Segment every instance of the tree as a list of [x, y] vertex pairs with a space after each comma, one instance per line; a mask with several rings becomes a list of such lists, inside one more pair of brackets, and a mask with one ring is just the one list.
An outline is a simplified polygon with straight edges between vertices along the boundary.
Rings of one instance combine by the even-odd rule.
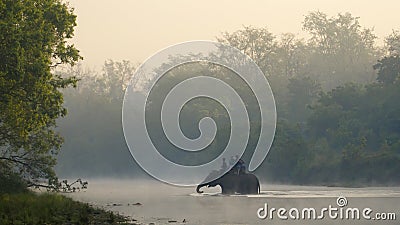
[[400, 75], [400, 33], [397, 31], [393, 31], [393, 33], [386, 38], [385, 41], [387, 48], [387, 55], [380, 59], [378, 61], [373, 67], [374, 69], [378, 71], [378, 75], [377, 80], [380, 83], [387, 85], [395, 83], [398, 79]]
[[387, 56], [377, 61], [379, 62], [372, 67], [377, 70], [378, 70], [378, 74], [377, 81], [383, 84], [391, 84], [395, 83], [398, 79], [400, 75], [400, 56], [398, 55], [390, 55], [392, 56]]
[[278, 59], [273, 61], [277, 64], [276, 69], [276, 75], [281, 75], [287, 78], [292, 78], [300, 75], [304, 75], [305, 73], [306, 66], [308, 62], [309, 49], [303, 39], [298, 39], [293, 33], [289, 33], [282, 34], [278, 43], [277, 58]]
[[385, 44], [386, 44], [389, 55], [400, 55], [400, 31], [396, 30], [394, 30], [389, 36], [385, 38]]
[[122, 120], [121, 110], [123, 102], [124, 88], [129, 78], [134, 73], [135, 67], [131, 62], [125, 60], [121, 61], [116, 61], [108, 60], [104, 62], [102, 70], [98, 71], [82, 68], [79, 64], [68, 70], [64, 70], [65, 76], [75, 76], [80, 79], [77, 89], [69, 88], [63, 90], [65, 100], [65, 104], [68, 109], [68, 117], [58, 120], [59, 129], [65, 138], [65, 142], [57, 158], [58, 162], [55, 168], [58, 174], [63, 177], [84, 176], [95, 176], [100, 174], [103, 176], [132, 176], [143, 175], [142, 171], [138, 165], [134, 163], [124, 139], [121, 120]]
[[232, 33], [224, 32], [221, 37], [216, 39], [220, 42], [234, 47], [238, 49], [255, 61], [262, 71], [264, 72], [266, 76], [270, 76], [274, 71], [273, 67], [274, 67], [273, 57], [276, 53], [276, 44], [274, 35], [265, 28], [256, 28], [249, 26], [244, 26], [243, 29], [236, 31]]
[[295, 182], [300, 182], [305, 179], [302, 175], [303, 170], [308, 166], [303, 163], [308, 156], [308, 146], [302, 134], [300, 126], [290, 123], [285, 120], [278, 120], [274, 143], [267, 158], [267, 162], [259, 169], [275, 180], [282, 182], [282, 181], [286, 182], [290, 181]]
[[110, 99], [120, 101], [123, 99], [123, 95], [126, 87], [135, 70], [135, 67], [130, 61], [124, 60], [120, 62], [116, 62], [112, 60], [107, 60], [104, 64], [103, 69], [103, 73], [97, 77], [96, 82], [97, 80], [98, 89], [100, 88], [102, 89], [97, 91], [104, 93], [103, 94], [107, 93]]
[[55, 176], [53, 168], [56, 162], [54, 157], [60, 148], [63, 140], [59, 134], [54, 130], [57, 118], [65, 116], [67, 112], [63, 105], [63, 95], [58, 89], [76, 85], [77, 79], [73, 77], [65, 78], [53, 73], [53, 68], [63, 64], [72, 65], [80, 59], [79, 51], [72, 45], [67, 43], [68, 39], [72, 38], [74, 30], [76, 17], [71, 8], [60, 0], [0, 0], [0, 171], [10, 171], [22, 178], [30, 184], [34, 184], [43, 179], [53, 180]]
[[360, 25], [358, 17], [354, 17], [349, 13], [339, 14], [334, 17], [329, 17], [321, 12], [317, 11], [306, 14], [303, 24], [303, 29], [311, 35], [309, 42], [309, 46], [313, 53], [310, 57], [309, 62], [309, 69], [310, 75], [318, 78], [325, 89], [329, 90], [347, 82], [369, 83], [374, 81], [376, 77], [376, 72], [370, 67], [376, 60], [377, 51], [374, 46], [376, 37], [372, 29], [364, 28]]
[[296, 77], [289, 80], [288, 86], [289, 94], [288, 107], [287, 105], [288, 111], [288, 116], [291, 121], [296, 122], [305, 122], [311, 112], [309, 107], [317, 98], [321, 90], [320, 84], [316, 81], [308, 77]]
[[274, 94], [277, 105], [278, 115], [284, 115], [288, 113], [284, 106], [289, 96], [288, 95], [287, 85], [290, 78], [305, 74], [304, 69], [306, 68], [308, 51], [306, 44], [302, 39], [298, 39], [294, 34], [288, 33], [282, 35], [278, 41], [275, 36], [265, 28], [258, 28], [249, 26], [245, 26], [241, 29], [232, 33], [225, 32], [217, 40], [222, 43], [235, 47], [254, 60], [266, 76], [267, 76]]

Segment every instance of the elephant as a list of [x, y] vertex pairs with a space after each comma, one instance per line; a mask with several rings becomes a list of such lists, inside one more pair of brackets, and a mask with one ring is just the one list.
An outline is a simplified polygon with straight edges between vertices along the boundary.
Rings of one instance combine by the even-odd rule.
[[214, 187], [218, 185], [222, 188], [222, 194], [260, 194], [260, 184], [258, 178], [253, 174], [248, 173], [240, 174], [231, 173], [227, 173], [217, 179], [198, 185], [196, 189], [197, 193], [204, 193], [200, 189], [205, 186], [210, 187]]

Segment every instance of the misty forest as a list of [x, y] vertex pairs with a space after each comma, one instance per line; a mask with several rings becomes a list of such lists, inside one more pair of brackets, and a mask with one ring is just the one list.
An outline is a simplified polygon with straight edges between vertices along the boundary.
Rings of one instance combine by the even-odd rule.
[[[319, 11], [314, 11], [304, 15], [301, 28], [308, 34], [304, 37], [291, 33], [277, 34], [271, 33], [268, 28], [245, 25], [239, 30], [217, 34], [216, 41], [235, 47], [255, 61], [267, 78], [274, 94], [277, 112], [277, 127], [274, 141], [267, 157], [263, 163], [255, 172], [262, 183], [351, 187], [370, 186], [397, 186], [400, 182], [400, 34], [396, 27], [388, 37], [376, 37], [373, 29], [360, 24], [359, 18], [347, 12], [331, 16]], [[77, 49], [66, 40], [73, 38], [76, 17], [68, 6], [57, 1], [16, 1], [0, 1], [0, 193], [8, 193], [32, 187], [42, 187], [58, 191], [71, 191], [68, 182], [81, 178], [85, 179], [102, 177], [140, 179], [151, 179], [135, 162], [124, 139], [121, 110], [126, 86], [140, 63], [127, 60], [120, 61], [112, 59], [106, 60], [101, 69], [92, 69], [80, 62], [82, 57]], [[229, 117], [223, 107], [216, 102], [198, 99], [183, 108], [180, 118], [183, 132], [189, 137], [195, 138], [199, 135], [198, 121], [206, 116], [213, 117], [218, 127], [218, 133], [210, 148], [210, 155], [179, 155], [177, 162], [206, 161], [223, 149], [229, 137]], [[154, 108], [155, 118], [163, 98], [171, 86], [188, 76], [204, 74], [215, 65], [191, 64], [169, 71], [159, 83], [160, 90], [152, 93], [154, 101], [149, 107]], [[257, 127], [261, 126], [257, 114], [250, 114], [252, 129], [248, 146], [242, 160], [247, 164], [257, 141]], [[157, 120], [150, 120], [147, 125], [160, 146], [164, 146], [162, 154], [168, 156], [170, 149]], [[257, 108], [252, 108], [254, 99], [240, 82], [233, 80], [230, 85], [240, 92], [248, 92], [242, 96], [252, 113]], [[232, 73], [224, 68], [213, 68], [219, 78], [226, 79]], [[94, 212], [86, 205], [79, 209], [89, 215]], [[78, 180], [84, 189], [88, 183]], [[61, 178], [72, 178], [72, 180], [60, 182]], [[110, 219], [114, 214], [105, 214]]]
[[[399, 183], [400, 161], [400, 109], [397, 100], [400, 95], [399, 79], [400, 65], [400, 32], [395, 30], [379, 45], [373, 29], [362, 27], [358, 18], [344, 12], [330, 18], [322, 12], [316, 11], [305, 15], [302, 29], [308, 33], [308, 38], [301, 38], [291, 33], [276, 35], [263, 28], [245, 26], [234, 32], [221, 32], [216, 41], [233, 46], [249, 56], [256, 62], [269, 81], [275, 97], [278, 120], [275, 138], [268, 157], [255, 173], [265, 182], [350, 186], [371, 185], [391, 185]], [[75, 16], [61, 11], [65, 17], [56, 35], [48, 43], [54, 45], [55, 51], [52, 56], [58, 61], [46, 67], [39, 66], [49, 63], [47, 53], [31, 44], [33, 39], [21, 39], [18, 46], [2, 45], [1, 92], [1, 161], [2, 176], [15, 175], [34, 187], [42, 179], [57, 181], [57, 177], [146, 177], [145, 173], [135, 163], [126, 145], [121, 124], [121, 111], [124, 91], [138, 64], [126, 60], [122, 61], [107, 60], [100, 71], [76, 63], [81, 57], [78, 50], [63, 40], [72, 37]], [[210, 116], [217, 122], [219, 130], [216, 140], [211, 147], [214, 153], [223, 148], [229, 136], [229, 119], [223, 108], [214, 102], [198, 100], [182, 111], [182, 130], [189, 136], [196, 137], [199, 131], [196, 125], [201, 117]], [[175, 78], [183, 79], [189, 74], [205, 74], [210, 67], [190, 65], [169, 72], [159, 86], [168, 86]], [[37, 66], [33, 67], [28, 63], [24, 70], [13, 64], [13, 56], [4, 53], [11, 50], [16, 54], [21, 54], [22, 48], [27, 61], [36, 54]], [[153, 120], [148, 125], [162, 141], [162, 130]], [[171, 157], [181, 162], [194, 157], [172, 153]], [[160, 105], [163, 91], [158, 91], [154, 95]], [[251, 138], [247, 148], [253, 149], [257, 139]], [[247, 150], [243, 158], [247, 163], [252, 153]], [[210, 156], [197, 156], [196, 160], [209, 160]], [[221, 76], [229, 76], [229, 72], [219, 69]], [[239, 89], [245, 88], [240, 83], [231, 85]], [[256, 118], [251, 123], [255, 126], [261, 122]], [[31, 111], [23, 113], [27, 108]], [[19, 89], [13, 86], [20, 85]]]
[[[395, 31], [385, 39], [384, 45], [379, 45], [372, 29], [363, 27], [357, 18], [348, 13], [343, 13], [331, 18], [321, 12], [313, 12], [304, 17], [303, 29], [309, 33], [309, 38], [300, 38], [290, 33], [276, 35], [263, 28], [248, 26], [231, 33], [224, 32], [217, 37], [218, 41], [235, 47], [250, 56], [260, 67], [269, 81], [275, 97], [278, 118], [276, 136], [269, 154], [263, 164], [256, 172], [264, 181], [302, 184], [341, 185], [391, 185], [399, 183], [400, 161], [400, 109], [397, 101], [400, 96], [400, 88], [398, 80], [400, 69], [400, 33]], [[79, 80], [77, 87], [63, 90], [65, 106], [68, 110], [68, 116], [58, 120], [58, 130], [64, 138], [65, 142], [59, 155], [56, 169], [61, 176], [121, 176], [128, 177], [143, 176], [144, 172], [132, 162], [132, 158], [124, 140], [121, 124], [121, 111], [124, 89], [138, 64], [127, 61], [115, 61], [111, 59], [105, 62], [101, 71], [90, 70], [79, 65], [62, 71], [62, 77], [76, 76]], [[220, 124], [214, 150], [223, 147], [227, 138], [229, 119], [223, 108], [212, 102], [199, 101], [192, 104], [191, 110], [182, 111], [182, 129], [189, 137], [198, 135], [197, 121], [205, 116], [211, 116]], [[183, 77], [187, 74], [201, 73], [208, 68], [192, 65], [172, 71], [169, 77]], [[254, 149], [253, 143], [250, 137], [249, 149]], [[244, 160], [249, 160], [251, 155], [245, 153]], [[157, 131], [157, 124], [149, 124]]]

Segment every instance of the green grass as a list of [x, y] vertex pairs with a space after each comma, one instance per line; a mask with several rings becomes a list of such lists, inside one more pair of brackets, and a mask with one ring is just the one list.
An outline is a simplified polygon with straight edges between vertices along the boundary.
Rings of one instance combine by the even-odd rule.
[[126, 218], [120, 215], [90, 206], [90, 204], [78, 202], [59, 194], [53, 194], [49, 193], [43, 194], [39, 194], [31, 192], [25, 192], [27, 193], [3, 194], [0, 195], [0, 224], [12, 224], [17, 225], [21, 224], [40, 225], [60, 224], [64, 225], [111, 224], [125, 224]]

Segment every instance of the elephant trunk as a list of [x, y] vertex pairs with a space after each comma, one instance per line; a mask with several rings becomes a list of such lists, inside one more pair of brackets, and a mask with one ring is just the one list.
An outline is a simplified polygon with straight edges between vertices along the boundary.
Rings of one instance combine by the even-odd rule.
[[199, 190], [206, 185], [202, 184], [199, 184], [201, 185], [198, 185], [196, 189], [197, 193], [202, 193], [204, 192]]

